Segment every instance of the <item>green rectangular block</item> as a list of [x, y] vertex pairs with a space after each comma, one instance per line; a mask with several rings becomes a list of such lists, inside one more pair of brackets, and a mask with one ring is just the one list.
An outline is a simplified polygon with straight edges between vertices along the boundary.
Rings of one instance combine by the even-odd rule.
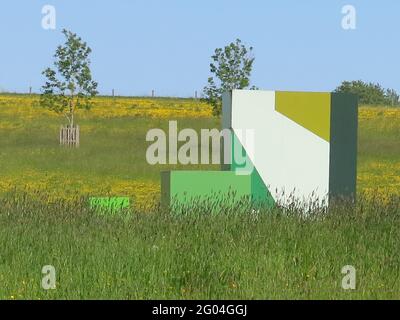
[[330, 200], [337, 198], [342, 199], [355, 200], [356, 196], [357, 170], [358, 131], [358, 99], [355, 95], [338, 93], [332, 93], [331, 98], [331, 131], [330, 152], [329, 195]]
[[124, 209], [129, 208], [130, 204], [130, 199], [127, 197], [93, 197], [89, 198], [89, 204], [91, 209], [113, 212]]
[[174, 203], [188, 204], [192, 201], [206, 201], [217, 202], [228, 197], [233, 202], [241, 200], [245, 197], [251, 198], [252, 192], [252, 175], [238, 175], [234, 172], [230, 171], [170, 171], [161, 173], [161, 186], [162, 192], [161, 199], [163, 206], [168, 206]]

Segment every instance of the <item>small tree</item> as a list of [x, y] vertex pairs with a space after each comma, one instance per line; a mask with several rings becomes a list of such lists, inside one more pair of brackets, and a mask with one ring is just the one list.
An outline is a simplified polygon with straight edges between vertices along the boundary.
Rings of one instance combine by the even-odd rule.
[[[255, 59], [252, 55], [253, 48], [244, 46], [239, 38], [236, 41], [231, 43], [224, 48], [217, 48], [212, 58], [212, 62], [210, 65], [210, 71], [214, 76], [208, 77], [208, 84], [203, 91], [205, 98], [213, 107], [213, 114], [216, 116], [220, 115], [222, 110], [222, 93], [235, 89], [245, 89], [250, 87], [250, 78], [254, 61]], [[250, 89], [256, 89], [254, 86]]]
[[90, 109], [91, 105], [91, 98], [97, 94], [97, 83], [92, 80], [89, 57], [91, 50], [83, 40], [75, 34], [64, 29], [62, 32], [66, 38], [65, 44], [57, 48], [54, 56], [55, 60], [54, 65], [56, 70], [48, 68], [41, 73], [47, 78], [45, 85], [41, 87], [43, 92], [40, 98], [40, 105], [59, 114], [63, 114], [68, 119], [70, 128], [74, 128], [74, 117], [76, 109]]

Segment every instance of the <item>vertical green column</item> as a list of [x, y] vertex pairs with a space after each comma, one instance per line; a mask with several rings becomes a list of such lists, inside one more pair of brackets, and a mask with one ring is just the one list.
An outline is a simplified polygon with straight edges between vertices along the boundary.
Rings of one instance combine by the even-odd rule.
[[330, 180], [329, 182], [330, 200], [338, 197], [355, 198], [356, 192], [357, 168], [358, 122], [358, 98], [354, 95], [348, 94], [332, 93], [331, 100], [331, 129], [330, 152]]

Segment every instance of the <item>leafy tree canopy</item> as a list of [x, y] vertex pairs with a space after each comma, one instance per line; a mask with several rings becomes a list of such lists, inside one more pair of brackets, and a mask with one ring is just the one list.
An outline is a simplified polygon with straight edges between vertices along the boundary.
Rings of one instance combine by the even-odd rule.
[[97, 94], [97, 83], [92, 80], [89, 57], [91, 50], [86, 43], [74, 33], [64, 29], [62, 32], [66, 39], [65, 44], [57, 47], [54, 57], [55, 59], [54, 65], [55, 69], [48, 68], [41, 73], [46, 77], [46, 82], [42, 87], [42, 94], [40, 100], [40, 105], [57, 113], [65, 115], [69, 122], [70, 127], [74, 127], [74, 116], [76, 109], [90, 109], [91, 105], [91, 98]]
[[356, 81], [344, 81], [340, 86], [336, 88], [335, 92], [348, 93], [352, 93], [357, 95], [361, 104], [374, 105], [385, 105], [396, 106], [400, 105], [400, 98], [396, 91], [392, 89], [384, 89], [380, 84], [376, 83], [367, 83], [360, 80]]
[[[245, 89], [250, 87], [250, 78], [255, 58], [252, 56], [253, 48], [244, 46], [239, 38], [236, 41], [231, 43], [223, 48], [217, 48], [212, 58], [212, 62], [210, 65], [210, 71], [213, 75], [208, 78], [208, 84], [203, 91], [205, 98], [213, 107], [213, 114], [217, 116], [221, 114], [222, 108], [222, 93], [235, 89]], [[256, 89], [254, 86], [250, 89]]]

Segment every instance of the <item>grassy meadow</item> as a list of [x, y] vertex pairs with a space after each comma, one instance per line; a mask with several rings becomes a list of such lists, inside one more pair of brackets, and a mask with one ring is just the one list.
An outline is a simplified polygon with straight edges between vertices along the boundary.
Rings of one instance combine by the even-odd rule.
[[[90, 112], [82, 111], [78, 113], [77, 120], [81, 130], [81, 148], [74, 150], [60, 148], [58, 141], [59, 127], [67, 121], [62, 117], [43, 109], [32, 107], [33, 99], [23, 96], [0, 96], [0, 167], [0, 192], [15, 189], [22, 190], [29, 193], [43, 191], [52, 195], [54, 199], [72, 199], [78, 196], [129, 196], [138, 207], [159, 201], [160, 187], [160, 171], [175, 167], [169, 166], [164, 168], [149, 166], [146, 160], [146, 149], [150, 145], [146, 140], [146, 132], [153, 128], [161, 128], [167, 131], [169, 119], [177, 120], [180, 128], [192, 128], [197, 129], [213, 127], [219, 128], [219, 121], [211, 117], [210, 107], [199, 101], [179, 99], [160, 99], [96, 98], [94, 107]], [[203, 168], [197, 165], [197, 169]]]
[[[195, 99], [156, 98], [96, 98], [92, 111], [79, 111], [77, 121], [81, 128], [81, 146], [77, 149], [61, 148], [58, 143], [58, 130], [66, 119], [32, 105], [37, 96], [0, 95], [0, 266], [0, 299], [7, 299], [204, 299], [299, 299], [326, 298], [351, 299], [400, 299], [400, 108], [360, 107], [358, 186], [359, 200], [357, 206], [338, 204], [325, 213], [306, 218], [279, 208], [253, 213], [246, 205], [213, 217], [200, 207], [193, 207], [187, 216], [176, 217], [159, 208], [161, 170], [180, 169], [179, 166], [149, 166], [144, 154], [149, 144], [145, 140], [147, 130], [154, 128], [168, 128], [168, 120], [178, 120], [178, 128], [220, 128], [220, 120], [211, 116], [211, 107]], [[133, 208], [116, 216], [100, 216], [88, 208], [87, 199], [91, 196], [130, 196]], [[357, 291], [346, 292], [341, 287], [341, 267], [352, 264], [357, 269]], [[41, 289], [41, 270], [44, 265], [53, 265], [57, 272], [57, 289], [48, 291]], [[219, 169], [215, 166], [199, 166], [190, 169]]]

